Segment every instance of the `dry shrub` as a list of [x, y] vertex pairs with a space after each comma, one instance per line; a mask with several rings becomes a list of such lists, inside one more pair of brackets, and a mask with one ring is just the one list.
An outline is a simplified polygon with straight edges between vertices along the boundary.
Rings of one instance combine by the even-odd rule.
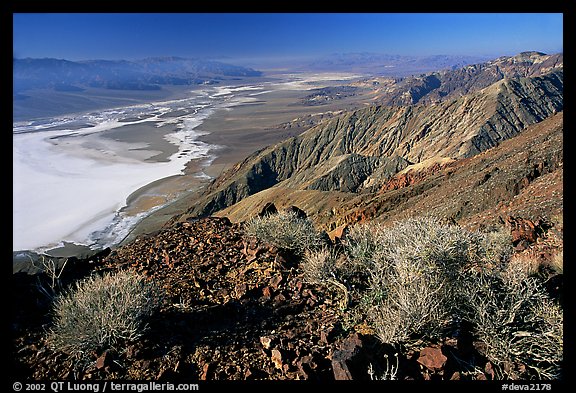
[[296, 213], [289, 211], [269, 215], [262, 217], [256, 217], [246, 222], [245, 229], [245, 233], [250, 236], [254, 236], [261, 241], [292, 252], [297, 255], [303, 255], [307, 249], [314, 249], [320, 247], [324, 242], [322, 235], [315, 229], [313, 224], [310, 220], [298, 217]]
[[557, 253], [553, 257], [551, 262], [551, 266], [557, 274], [563, 274], [563, 250], [562, 250]]
[[461, 291], [463, 303], [461, 317], [473, 323], [475, 335], [485, 344], [484, 356], [500, 367], [501, 377], [515, 379], [521, 377], [505, 366], [514, 362], [520, 362], [531, 370], [539, 379], [556, 379], [560, 377], [563, 354], [563, 310], [547, 296], [545, 290], [535, 277], [530, 276], [515, 267], [511, 270], [495, 271], [488, 274], [484, 272], [472, 276], [463, 282]]
[[500, 275], [503, 280], [510, 285], [518, 284], [525, 280], [529, 277], [538, 275], [541, 264], [536, 255], [523, 253], [521, 254], [515, 254], [505, 266], [501, 267], [501, 270], [494, 273]]
[[454, 225], [441, 225], [433, 218], [426, 217], [417, 219], [410, 219], [400, 222], [389, 228], [370, 224], [354, 228], [345, 240], [345, 244], [349, 257], [364, 265], [368, 272], [368, 289], [362, 295], [361, 307], [380, 340], [386, 343], [414, 345], [425, 339], [438, 338], [451, 320], [451, 312], [454, 305], [454, 293], [453, 282], [474, 255], [481, 253], [477, 234], [469, 233]]
[[502, 231], [493, 233], [470, 232], [456, 225], [444, 225], [433, 219], [424, 217], [402, 221], [388, 228], [373, 223], [354, 228], [344, 242], [348, 258], [355, 260], [351, 265], [363, 265], [368, 273], [368, 287], [361, 294], [361, 302], [349, 312], [356, 317], [363, 314], [380, 340], [386, 343], [410, 346], [441, 337], [446, 327], [459, 325], [463, 320], [471, 323], [476, 337], [485, 343], [484, 355], [496, 365], [502, 378], [519, 378], [508, 365], [515, 362], [524, 364], [529, 370], [529, 375], [544, 379], [558, 378], [561, 372], [563, 335], [563, 316], [561, 307], [551, 300], [537, 277], [539, 262], [534, 258], [525, 255], [512, 258], [512, 244], [509, 234]]
[[304, 275], [304, 279], [308, 282], [318, 284], [322, 284], [336, 278], [337, 270], [337, 265], [339, 257], [338, 253], [333, 249], [327, 247], [323, 247], [318, 250], [306, 250], [301, 266]]
[[343, 295], [340, 307], [343, 309], [347, 308], [349, 295], [342, 272], [347, 270], [345, 265], [347, 260], [344, 255], [339, 254], [335, 249], [325, 246], [317, 250], [306, 250], [301, 266], [303, 273], [304, 280], [311, 283], [331, 286], [339, 290]]
[[75, 284], [75, 288], [63, 294], [56, 299], [53, 307], [54, 325], [49, 335], [49, 342], [54, 349], [70, 354], [82, 356], [94, 351], [99, 351], [111, 348], [117, 349], [125, 343], [136, 340], [142, 336], [147, 329], [147, 319], [156, 311], [160, 304], [160, 300], [157, 289], [143, 277], [127, 271], [123, 271], [115, 274], [106, 274], [102, 276], [92, 276]]

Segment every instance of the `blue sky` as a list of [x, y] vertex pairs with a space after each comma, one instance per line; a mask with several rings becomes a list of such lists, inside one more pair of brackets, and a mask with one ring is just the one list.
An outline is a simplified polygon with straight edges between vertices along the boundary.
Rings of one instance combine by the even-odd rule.
[[226, 58], [243, 60], [271, 58], [278, 59], [318, 56], [332, 53], [367, 52], [407, 55], [429, 55], [436, 54], [493, 56], [510, 55], [529, 50], [553, 53], [563, 51], [563, 15], [559, 13], [443, 13], [366, 13], [299, 13], [295, 14], [283, 13], [182, 14], [154, 13], [141, 14], [53, 13], [36, 14], [18, 13], [13, 15], [13, 52], [15, 57], [50, 57], [74, 60], [97, 59], [136, 59], [154, 56], [168, 56]]

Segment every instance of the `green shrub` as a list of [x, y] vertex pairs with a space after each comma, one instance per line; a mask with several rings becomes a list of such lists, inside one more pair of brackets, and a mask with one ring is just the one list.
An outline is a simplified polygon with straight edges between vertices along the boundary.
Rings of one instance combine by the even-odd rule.
[[142, 277], [127, 271], [90, 277], [77, 283], [74, 289], [64, 293], [56, 299], [53, 307], [54, 325], [49, 335], [49, 342], [54, 349], [74, 355], [79, 355], [111, 348], [116, 349], [127, 342], [136, 340], [142, 336], [147, 328], [147, 319], [156, 311], [160, 304], [160, 299], [156, 288]]
[[281, 249], [290, 251], [297, 255], [304, 255], [306, 250], [318, 248], [325, 243], [321, 234], [315, 229], [313, 224], [310, 220], [298, 217], [294, 212], [289, 211], [253, 218], [246, 222], [245, 231], [246, 235], [253, 236], [265, 243], [273, 245]]

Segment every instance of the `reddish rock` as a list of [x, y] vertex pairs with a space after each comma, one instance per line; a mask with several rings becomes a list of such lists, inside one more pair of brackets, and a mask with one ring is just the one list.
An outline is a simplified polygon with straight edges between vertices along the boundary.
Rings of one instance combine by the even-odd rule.
[[103, 369], [107, 366], [108, 366], [111, 360], [110, 359], [111, 356], [110, 355], [108, 351], [106, 351], [96, 360], [96, 364], [95, 365], [98, 370]]
[[339, 346], [339, 349], [333, 352], [331, 358], [332, 365], [334, 376], [336, 380], [352, 380], [353, 378], [349, 368], [348, 363], [353, 361], [354, 357], [356, 357], [362, 347], [362, 342], [356, 332], [342, 341]]
[[271, 295], [271, 290], [269, 286], [267, 286], [262, 289], [263, 298], [264, 297], [266, 299], [270, 299]]
[[520, 217], [514, 218], [516, 217], [508, 216], [506, 219], [506, 225], [510, 228], [513, 244], [517, 245], [523, 241], [530, 243], [535, 243], [537, 239], [538, 235], [539, 227], [539, 222], [535, 223], [528, 219], [524, 219]]
[[282, 280], [282, 276], [281, 275], [277, 275], [273, 277], [272, 277], [269, 282], [270, 287], [274, 288], [272, 289], [277, 289]]
[[432, 371], [437, 371], [442, 370], [448, 358], [443, 354], [440, 348], [432, 347], [427, 347], [420, 351], [420, 355], [417, 361], [421, 364], [427, 368]]
[[446, 168], [453, 166], [453, 163], [442, 164], [436, 163], [424, 169], [416, 171], [417, 170], [410, 170], [404, 173], [395, 175], [391, 178], [381, 187], [380, 192], [382, 192], [399, 189], [413, 185], [423, 181], [435, 174]]
[[349, 226], [346, 224], [339, 226], [333, 230], [327, 233], [328, 236], [332, 242], [336, 242], [340, 240], [345, 236], [348, 231]]
[[199, 379], [204, 381], [208, 379], [208, 376], [211, 368], [211, 364], [209, 363], [205, 363], [202, 368], [202, 371]]
[[451, 380], [460, 380], [461, 377], [459, 371], [458, 373], [457, 371], [453, 373], [450, 379]]
[[283, 363], [282, 360], [282, 356], [281, 352], [277, 349], [273, 349], [271, 355], [271, 359], [274, 364], [276, 368], [282, 370]]

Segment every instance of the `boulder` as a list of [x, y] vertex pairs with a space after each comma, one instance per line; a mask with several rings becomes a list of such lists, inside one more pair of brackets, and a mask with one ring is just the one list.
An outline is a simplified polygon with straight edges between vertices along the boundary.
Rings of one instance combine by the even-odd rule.
[[442, 370], [446, 363], [447, 358], [442, 352], [440, 348], [434, 347], [427, 347], [420, 351], [419, 359], [418, 357], [417, 361], [431, 371], [438, 371]]
[[349, 365], [359, 353], [363, 343], [357, 333], [354, 333], [349, 336], [338, 345], [338, 349], [333, 352], [331, 358], [332, 366], [335, 380], [352, 380], [353, 376], [349, 369]]
[[349, 226], [346, 224], [344, 224], [340, 226], [329, 232], [327, 232], [327, 234], [330, 240], [334, 243], [341, 240], [348, 232]]

